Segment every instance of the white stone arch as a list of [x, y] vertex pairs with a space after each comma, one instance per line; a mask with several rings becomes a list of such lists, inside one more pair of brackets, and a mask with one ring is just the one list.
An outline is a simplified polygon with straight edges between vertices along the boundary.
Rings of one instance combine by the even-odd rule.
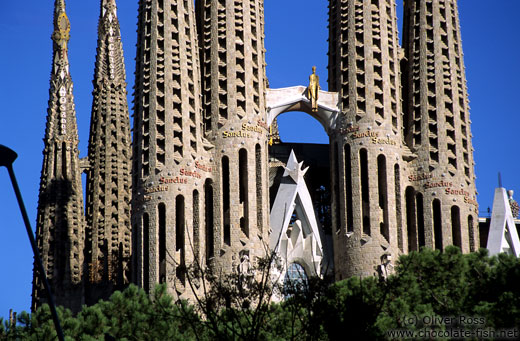
[[320, 122], [329, 136], [335, 128], [336, 130], [337, 119], [340, 111], [338, 99], [339, 97], [337, 92], [328, 92], [319, 90], [318, 103], [318, 111], [313, 113], [311, 103], [307, 95], [307, 87], [303, 86], [296, 86], [287, 88], [271, 89], [267, 89], [267, 124], [270, 126], [276, 117], [281, 114], [286, 112], [297, 111], [305, 112]]

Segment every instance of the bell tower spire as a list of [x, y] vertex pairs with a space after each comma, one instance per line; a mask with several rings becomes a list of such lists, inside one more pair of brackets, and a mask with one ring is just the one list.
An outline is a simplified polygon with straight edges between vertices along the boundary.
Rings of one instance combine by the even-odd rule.
[[[65, 0], [56, 0], [55, 4], [53, 42], [53, 63], [51, 75], [45, 136], [37, 218], [37, 242], [48, 277], [58, 305], [62, 305], [74, 311], [79, 311], [83, 302], [83, 288], [82, 284], [84, 232], [83, 199], [79, 159], [77, 126], [73, 92], [73, 84], [70, 74], [68, 56], [68, 43], [70, 36], [70, 23], [65, 11]], [[33, 283], [33, 310], [45, 302], [42, 284], [35, 272]]]
[[131, 149], [130, 124], [127, 97], [123, 50], [115, 0], [101, 0], [98, 29], [98, 43], [94, 79], [94, 86], [88, 156], [89, 164], [87, 180], [86, 218], [87, 222], [86, 241], [86, 259], [88, 271], [86, 278], [86, 304], [95, 303], [101, 298], [108, 299], [112, 292], [121, 288], [128, 283], [128, 270], [130, 254], [131, 235], [130, 228]]

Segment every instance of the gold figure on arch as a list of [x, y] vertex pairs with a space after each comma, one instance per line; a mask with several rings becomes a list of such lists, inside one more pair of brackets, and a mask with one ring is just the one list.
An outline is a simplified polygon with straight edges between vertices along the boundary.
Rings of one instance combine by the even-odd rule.
[[312, 66], [312, 73], [309, 77], [308, 96], [311, 102], [312, 109], [313, 113], [318, 111], [318, 99], [320, 87], [319, 84], [319, 77], [316, 73], [316, 66]]

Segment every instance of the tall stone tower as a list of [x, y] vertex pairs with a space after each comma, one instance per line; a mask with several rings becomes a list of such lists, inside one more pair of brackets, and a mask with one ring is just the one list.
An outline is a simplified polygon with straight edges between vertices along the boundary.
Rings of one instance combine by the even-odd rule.
[[406, 101], [404, 130], [407, 143], [416, 156], [410, 165], [410, 185], [406, 190], [407, 221], [409, 222], [407, 251], [415, 250], [421, 246], [439, 249], [451, 244], [461, 247], [464, 253], [478, 249], [476, 189], [470, 127], [469, 111], [457, 6], [457, 0], [407, 0], [405, 4], [403, 43], [406, 57], [404, 82], [406, 85], [404, 93]]
[[336, 280], [355, 275], [371, 275], [385, 253], [398, 255], [398, 246], [401, 241], [402, 215], [401, 185], [403, 154], [405, 150], [402, 137], [401, 96], [398, 37], [395, 2], [391, 0], [368, 1], [362, 0], [331, 0], [329, 7], [330, 40], [329, 57], [329, 91], [338, 91], [340, 98], [340, 123], [331, 138], [331, 175], [333, 186], [333, 223], [334, 253]]
[[212, 167], [209, 155], [205, 150], [210, 146], [203, 137], [198, 45], [193, 1], [161, 0], [141, 0], [139, 6], [138, 45], [136, 65], [134, 135], [133, 210], [134, 267], [134, 281], [147, 290], [153, 289], [156, 283], [166, 283], [172, 294], [185, 297], [189, 295], [185, 267], [205, 253], [203, 240], [206, 236], [204, 223], [205, 182], [210, 182]]
[[131, 246], [130, 212], [131, 184], [131, 140], [123, 52], [115, 0], [102, 0], [98, 31], [98, 45], [95, 71], [93, 99], [88, 156], [86, 219], [87, 223], [85, 249], [87, 272], [85, 277], [86, 303], [93, 304], [101, 298], [108, 299], [113, 290], [120, 289], [129, 282], [129, 273]]
[[212, 189], [213, 197], [212, 202], [214, 207], [211, 217], [214, 228], [208, 259], [214, 258], [214, 264], [230, 271], [237, 266], [243, 256], [247, 256], [251, 259], [266, 256], [265, 251], [268, 244], [268, 217], [269, 211], [267, 167], [267, 133], [265, 95], [266, 83], [265, 66], [263, 0], [202, 0], [197, 2], [202, 70], [202, 87], [205, 135], [215, 147], [213, 154], [214, 165]]
[[[83, 254], [84, 236], [83, 198], [79, 160], [77, 127], [73, 93], [73, 85], [69, 69], [68, 52], [68, 43], [70, 35], [70, 24], [66, 14], [64, 0], [55, 0], [53, 43], [53, 64], [51, 74], [46, 130], [44, 140], [43, 163], [42, 167], [36, 228], [37, 242], [48, 278], [54, 294], [56, 303], [67, 307], [75, 311], [79, 311], [83, 302], [83, 277], [84, 258]], [[32, 307], [33, 311], [46, 301], [43, 285], [35, 269], [33, 282]]]
[[[268, 90], [265, 65], [263, 0], [187, 0], [139, 0], [138, 30], [132, 151], [131, 145], [123, 53], [115, 0], [101, 0], [98, 43], [88, 158], [80, 163], [87, 171], [86, 226], [83, 210], [78, 138], [67, 52], [70, 27], [63, 0], [55, 0], [54, 54], [38, 212], [37, 242], [58, 303], [78, 312], [82, 303], [92, 304], [131, 281], [149, 291], [158, 283], [165, 283], [173, 297], [191, 299], [200, 281], [192, 281], [185, 270], [192, 265], [215, 268], [224, 273], [239, 271], [241, 263], [267, 256], [272, 235], [270, 223], [268, 144], [269, 129], [277, 134], [276, 115], [301, 108], [320, 120], [330, 137], [331, 207], [321, 211], [323, 216], [331, 212], [335, 278], [339, 280], [352, 276], [370, 276], [401, 254], [427, 247], [441, 249], [453, 243], [469, 253], [479, 246], [469, 111], [456, 0], [405, 0], [403, 50], [399, 47], [395, 0], [330, 0], [329, 92], [307, 89], [303, 86]], [[33, 309], [44, 302], [40, 280], [34, 276]], [[313, 267], [324, 254], [321, 242], [310, 245]], [[323, 171], [316, 174], [309, 182], [323, 184]], [[327, 169], [328, 160], [318, 157], [320, 169]], [[305, 155], [316, 156], [321, 149], [307, 149]], [[281, 217], [290, 225], [298, 217]], [[309, 213], [313, 204], [310, 197], [305, 204]], [[329, 195], [323, 186], [321, 204]], [[330, 219], [322, 216], [327, 232]], [[272, 186], [277, 181], [273, 171]]]

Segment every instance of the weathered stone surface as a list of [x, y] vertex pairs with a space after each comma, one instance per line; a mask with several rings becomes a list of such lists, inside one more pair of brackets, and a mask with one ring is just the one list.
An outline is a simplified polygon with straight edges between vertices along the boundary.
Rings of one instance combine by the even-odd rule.
[[[320, 162], [320, 169], [308, 183], [330, 198], [329, 218], [320, 217], [329, 232], [320, 245], [333, 245], [336, 280], [352, 276], [372, 276], [399, 256], [424, 246], [441, 249], [455, 243], [466, 253], [478, 248], [477, 209], [469, 114], [456, 0], [406, 0], [402, 50], [398, 44], [395, 0], [330, 0], [329, 92], [320, 91], [315, 77], [310, 85], [268, 90], [265, 66], [263, 0], [202, 0], [195, 2], [171, 0], [140, 0], [139, 12], [132, 163], [130, 167], [129, 134], [123, 58], [114, 0], [102, 0], [94, 97], [88, 160], [78, 161], [77, 136], [67, 55], [68, 27], [62, 0], [56, 1], [56, 23], [63, 23], [54, 34], [54, 64], [51, 86], [38, 219], [38, 241], [55, 288], [59, 288], [58, 301], [76, 310], [84, 299], [83, 285], [87, 285], [87, 304], [131, 280], [149, 291], [158, 283], [166, 283], [174, 297], [194, 299], [184, 268], [197, 264], [204, 268], [211, 266], [228, 273], [242, 270], [269, 252], [270, 225], [268, 212], [281, 177], [276, 169], [286, 161], [279, 159], [288, 145], [279, 141], [276, 116], [289, 111], [305, 111], [320, 122], [330, 138], [330, 157], [322, 159], [323, 148], [298, 147]], [[80, 168], [88, 169], [87, 202], [87, 233], [83, 224]], [[274, 144], [272, 159], [268, 159], [268, 142], [270, 133]], [[35, 303], [41, 299], [39, 282], [35, 279]], [[330, 163], [330, 185], [323, 183], [329, 179], [326, 163]], [[132, 187], [127, 177], [132, 167]], [[131, 246], [129, 219], [131, 213]]]
[[[451, 244], [461, 247], [463, 252], [475, 251], [479, 245], [477, 228], [478, 214], [476, 193], [472, 141], [462, 47], [457, 5], [457, 0], [435, 0], [419, 1], [406, 1], [405, 7], [403, 45], [406, 61], [403, 65], [404, 93], [407, 99], [404, 110], [404, 132], [407, 145], [417, 157], [409, 163], [405, 187], [422, 205], [425, 236], [424, 241], [418, 239], [418, 246], [425, 245], [432, 248], [441, 248]], [[417, 249], [416, 241], [408, 244], [408, 249]]]
[[333, 196], [333, 228], [336, 280], [355, 275], [373, 275], [383, 253], [399, 254], [397, 230], [402, 229], [402, 215], [398, 208], [402, 198], [396, 195], [395, 180], [396, 170], [400, 171], [404, 166], [402, 158], [403, 150], [399, 61], [398, 54], [399, 50], [395, 6], [392, 0], [384, 0], [376, 2], [335, 0], [330, 3], [329, 89], [338, 92], [342, 111], [331, 137], [331, 165]]
[[[84, 300], [84, 285], [83, 281], [85, 224], [83, 213], [83, 197], [78, 146], [78, 137], [73, 92], [73, 84], [69, 70], [68, 53], [68, 45], [70, 30], [70, 24], [65, 11], [65, 4], [63, 0], [55, 0], [53, 44], [53, 64], [51, 75], [46, 129], [44, 141], [43, 161], [40, 184], [36, 230], [37, 242], [44, 266], [57, 304], [62, 305], [74, 311], [79, 311]], [[47, 301], [46, 293], [37, 271], [35, 269], [33, 278], [32, 307], [33, 311]]]
[[247, 254], [253, 263], [257, 257], [265, 257], [269, 230], [267, 143], [268, 131], [265, 98], [266, 87], [264, 35], [263, 1], [257, 0], [236, 1], [230, 0], [205, 0], [197, 2], [197, 8], [201, 54], [203, 99], [205, 135], [215, 147], [211, 154], [216, 164], [213, 171], [214, 187], [214, 248], [213, 265], [232, 271], [239, 260], [238, 254]]
[[102, 0], [100, 8], [100, 15], [98, 27], [98, 42], [95, 73], [88, 157], [89, 165], [87, 172], [86, 219], [87, 223], [85, 247], [86, 260], [85, 277], [86, 304], [93, 304], [100, 299], [108, 299], [114, 290], [122, 289], [129, 281], [130, 275], [129, 271], [131, 251], [130, 205], [131, 191], [131, 147], [130, 124], [127, 97], [123, 50], [115, 0]]
[[209, 145], [203, 135], [199, 54], [193, 1], [157, 0], [141, 1], [139, 6], [138, 45], [136, 64], [134, 136], [133, 200], [132, 212], [133, 235], [135, 250], [133, 254], [133, 280], [147, 290], [152, 290], [156, 283], [167, 283], [171, 294], [186, 297], [187, 284], [184, 268], [195, 261], [202, 261], [200, 255], [204, 254], [204, 243], [203, 222], [205, 183], [211, 183], [213, 163], [206, 150]]

